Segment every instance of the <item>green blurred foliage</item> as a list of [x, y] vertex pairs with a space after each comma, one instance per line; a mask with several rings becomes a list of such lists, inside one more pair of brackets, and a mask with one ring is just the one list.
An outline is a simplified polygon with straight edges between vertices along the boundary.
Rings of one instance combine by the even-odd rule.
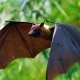
[[[0, 26], [2, 27], [6, 24], [5, 22], [6, 20], [23, 21], [34, 22], [38, 23], [42, 22], [46, 19], [51, 21], [58, 22], [69, 23], [75, 25], [79, 28], [80, 28], [80, 0], [0, 0]], [[46, 72], [48, 56], [50, 54], [48, 54], [50, 50], [48, 49], [46, 50], [45, 50], [38, 55], [33, 59], [23, 58], [17, 59], [10, 63], [5, 70], [0, 70], [0, 80], [45, 80], [46, 76]], [[76, 64], [78, 63], [75, 64], [70, 68], [66, 74], [62, 74], [57, 76], [54, 80], [80, 80], [80, 64]], [[52, 25], [50, 26], [54, 26], [54, 24], [47, 23], [46, 24]]]

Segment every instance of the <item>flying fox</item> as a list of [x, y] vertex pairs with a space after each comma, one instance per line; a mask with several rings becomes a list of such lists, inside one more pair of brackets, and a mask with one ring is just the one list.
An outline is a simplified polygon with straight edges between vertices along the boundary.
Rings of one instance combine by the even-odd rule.
[[[13, 60], [19, 58], [23, 58], [25, 57], [30, 58], [34, 58], [39, 52], [43, 50], [51, 47], [51, 50], [49, 55], [48, 64], [46, 75], [46, 80], [51, 80], [59, 74], [66, 73], [66, 72], [72, 64], [77, 63], [75, 62], [80, 62], [80, 31], [78, 30], [72, 25], [61, 23], [54, 27], [50, 27], [50, 26], [44, 24], [44, 22], [40, 24], [31, 23], [29, 22], [20, 22], [8, 21], [8, 24], [1, 30], [0, 31], [0, 68], [4, 68]], [[31, 36], [33, 37], [29, 37], [29, 35]], [[53, 35], [53, 40], [52, 38]], [[36, 38], [31, 38], [34, 37]], [[51, 42], [52, 40], [52, 44]], [[27, 33], [29, 34], [26, 34]], [[33, 46], [34, 45], [36, 46]]]
[[49, 26], [45, 24], [44, 23], [43, 21], [41, 24], [33, 24], [29, 33], [28, 32], [29, 36], [36, 37], [42, 37], [43, 38], [51, 41], [52, 39], [54, 28], [54, 27]]

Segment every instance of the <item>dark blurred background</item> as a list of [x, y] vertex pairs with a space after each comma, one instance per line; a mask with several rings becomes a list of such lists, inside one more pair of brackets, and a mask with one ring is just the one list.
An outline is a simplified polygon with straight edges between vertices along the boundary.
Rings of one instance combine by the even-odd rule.
[[[73, 24], [74, 25], [78, 28], [80, 28], [80, 0], [0, 0], [0, 28], [4, 26], [6, 24], [8, 24], [4, 21], [12, 20], [17, 21], [32, 22], [39, 23], [44, 21], [45, 19], [56, 22], [60, 22], [69, 24]], [[39, 53], [39, 55], [37, 55], [34, 59], [24, 58], [17, 59], [10, 63], [6, 68], [7, 69], [1, 70], [0, 71], [0, 80], [45, 80], [46, 76], [46, 71], [48, 59], [48, 57], [50, 49], [46, 49], [48, 50], [45, 50]], [[73, 64], [71, 68], [70, 68], [66, 74], [62, 74], [57, 76], [54, 80], [80, 80], [80, 64], [78, 63], [74, 64]], [[49, 25], [54, 26], [54, 24], [49, 23], [45, 23]]]

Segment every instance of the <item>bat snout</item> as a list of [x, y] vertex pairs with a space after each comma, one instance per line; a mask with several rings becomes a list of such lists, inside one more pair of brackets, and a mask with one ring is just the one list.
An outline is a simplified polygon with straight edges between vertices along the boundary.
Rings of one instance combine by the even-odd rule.
[[28, 34], [29, 36], [36, 37], [40, 36], [40, 32], [36, 30], [31, 30]]
[[29, 36], [33, 36], [34, 32], [32, 31], [31, 30], [28, 34]]

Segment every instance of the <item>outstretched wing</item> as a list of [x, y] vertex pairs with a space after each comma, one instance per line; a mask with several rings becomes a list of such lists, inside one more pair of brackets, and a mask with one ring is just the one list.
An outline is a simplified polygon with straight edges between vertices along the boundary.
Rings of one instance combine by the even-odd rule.
[[11, 21], [1, 30], [0, 31], [0, 68], [4, 68], [13, 60], [17, 58], [22, 58], [26, 57], [31, 58], [35, 57], [38, 53], [44, 49], [49, 48], [50, 46], [50, 41], [46, 40], [45, 40], [42, 38], [36, 38], [28, 36], [28, 32], [29, 32], [33, 23], [25, 22], [17, 22]]
[[49, 59], [48, 65], [47, 76], [47, 80], [52, 80], [52, 78], [53, 78], [59, 74], [63, 73], [67, 73], [66, 72], [70, 67], [71, 65], [77, 62], [80, 62], [80, 31], [76, 29], [76, 28], [71, 25], [63, 24], [57, 24], [57, 26], [55, 28], [52, 40], [52, 45], [50, 54]]

